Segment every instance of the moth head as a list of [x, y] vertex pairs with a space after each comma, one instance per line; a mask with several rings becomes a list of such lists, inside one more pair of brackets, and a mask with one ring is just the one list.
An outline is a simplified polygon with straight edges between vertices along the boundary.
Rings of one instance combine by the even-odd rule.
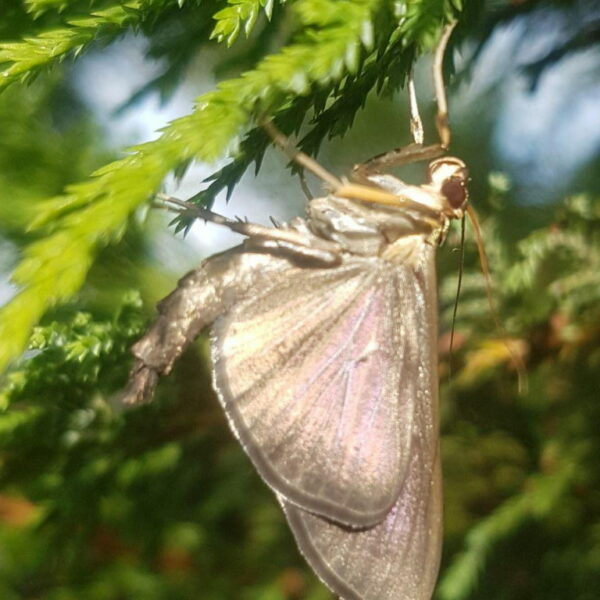
[[469, 179], [469, 175], [468, 170], [464, 162], [459, 159], [452, 157], [442, 157], [430, 163], [428, 171], [429, 183], [438, 190], [445, 199], [447, 204], [444, 211], [448, 217], [455, 218], [462, 218], [468, 199], [467, 183]]

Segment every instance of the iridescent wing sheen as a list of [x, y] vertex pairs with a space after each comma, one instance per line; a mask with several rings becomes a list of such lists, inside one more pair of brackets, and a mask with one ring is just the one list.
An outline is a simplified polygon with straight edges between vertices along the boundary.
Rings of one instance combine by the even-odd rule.
[[264, 480], [280, 495], [301, 508], [352, 527], [362, 527], [379, 523], [396, 503], [409, 469], [414, 432], [419, 428], [413, 423], [421, 389], [419, 369], [435, 369], [435, 365], [423, 364], [422, 333], [427, 283], [412, 263], [396, 265], [374, 257], [350, 259], [337, 269], [289, 269], [261, 292], [237, 305], [212, 327], [212, 349], [216, 388], [232, 427]]
[[440, 461], [437, 455], [432, 465], [427, 465], [417, 451], [413, 451], [409, 472], [397, 502], [382, 522], [375, 526], [362, 530], [353, 530], [305, 511], [279, 498], [300, 550], [315, 572], [334, 593], [344, 600], [431, 600], [440, 561], [442, 538], [442, 506]]
[[404, 350], [394, 338], [393, 322], [398, 316], [394, 287], [366, 262], [358, 263], [334, 269], [295, 269], [262, 293], [237, 306], [224, 318], [217, 322], [213, 330], [213, 361], [217, 391], [233, 428], [259, 472], [270, 486], [296, 504], [350, 525], [366, 525], [380, 521], [394, 503], [400, 489], [408, 441], [400, 421], [411, 422], [411, 405], [401, 411], [398, 402], [398, 374], [395, 365], [401, 363]]
[[418, 357], [413, 370], [403, 373], [417, 383], [412, 390], [413, 418], [408, 426], [410, 441], [408, 449], [409, 460], [400, 493], [394, 506], [381, 523], [361, 530], [352, 529], [306, 511], [279, 497], [300, 549], [319, 577], [344, 600], [430, 600], [434, 587], [440, 560], [442, 537], [442, 509], [441, 476], [438, 438], [437, 393], [436, 310], [435, 277], [431, 249], [416, 267], [412, 284], [406, 278], [401, 291], [415, 302], [410, 327], [402, 332], [410, 341], [404, 344]]

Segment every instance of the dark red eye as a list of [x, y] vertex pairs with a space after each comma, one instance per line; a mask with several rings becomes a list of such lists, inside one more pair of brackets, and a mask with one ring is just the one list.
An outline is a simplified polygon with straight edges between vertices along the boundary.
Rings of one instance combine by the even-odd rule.
[[441, 190], [442, 193], [446, 198], [453, 209], [458, 209], [462, 208], [466, 201], [467, 193], [464, 179], [462, 178], [450, 178], [443, 183]]

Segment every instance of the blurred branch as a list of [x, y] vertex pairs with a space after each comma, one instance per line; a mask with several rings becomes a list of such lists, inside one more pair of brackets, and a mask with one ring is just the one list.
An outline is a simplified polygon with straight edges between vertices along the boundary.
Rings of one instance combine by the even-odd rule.
[[523, 493], [510, 499], [491, 513], [489, 517], [481, 521], [467, 533], [465, 544], [465, 550], [457, 557], [446, 571], [437, 588], [437, 599], [442, 600], [467, 600], [476, 588], [480, 576], [495, 547], [513, 534], [520, 527], [530, 520], [542, 521], [550, 516], [568, 491], [576, 473], [576, 461], [564, 461], [556, 472], [532, 476], [526, 484]]
[[530, 81], [529, 91], [534, 92], [542, 75], [546, 69], [553, 66], [565, 57], [574, 52], [579, 52], [591, 48], [600, 44], [600, 18], [584, 25], [581, 30], [575, 32], [564, 41], [554, 48], [541, 58], [524, 66], [523, 71]]

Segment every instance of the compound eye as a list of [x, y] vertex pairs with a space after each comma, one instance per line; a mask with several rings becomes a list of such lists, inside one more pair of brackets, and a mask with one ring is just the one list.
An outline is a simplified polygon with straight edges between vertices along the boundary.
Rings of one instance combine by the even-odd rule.
[[441, 187], [441, 192], [446, 198], [448, 202], [453, 209], [461, 209], [467, 201], [467, 192], [464, 178], [460, 177], [453, 177], [446, 180]]

